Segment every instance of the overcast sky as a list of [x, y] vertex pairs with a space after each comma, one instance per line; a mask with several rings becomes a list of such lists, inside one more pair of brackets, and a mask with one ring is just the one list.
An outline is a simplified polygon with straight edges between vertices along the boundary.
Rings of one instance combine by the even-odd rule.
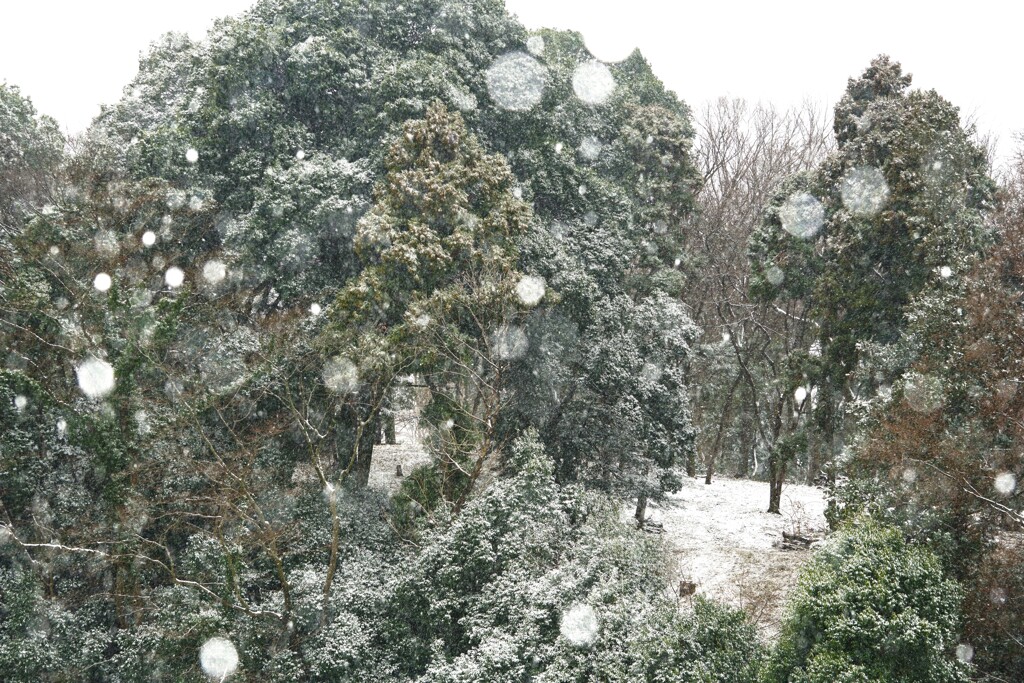
[[[877, 53], [887, 52], [913, 74], [915, 87], [934, 88], [998, 138], [1003, 157], [1014, 151], [1013, 134], [1024, 130], [1024, 88], [1021, 81], [1024, 53], [1020, 41], [1024, 11], [1017, 3], [982, 0], [954, 5], [893, 0], [751, 2], [652, 0], [507, 0], [507, 6], [529, 29], [543, 26], [580, 30], [599, 57], [613, 59], [638, 46], [663, 82], [694, 107], [722, 95], [793, 105], [807, 99], [829, 106], [841, 95], [848, 77], [860, 73]], [[136, 71], [139, 53], [163, 32], [176, 30], [201, 38], [216, 17], [238, 13], [252, 4], [250, 0], [4, 0], [0, 15], [0, 80], [20, 86], [40, 111], [54, 116], [71, 132], [81, 131], [98, 112], [100, 103], [114, 102]]]

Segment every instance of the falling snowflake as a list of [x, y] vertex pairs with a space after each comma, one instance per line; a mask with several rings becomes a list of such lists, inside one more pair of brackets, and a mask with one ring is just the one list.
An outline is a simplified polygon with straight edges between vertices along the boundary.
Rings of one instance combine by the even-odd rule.
[[304, 160], [306, 155], [304, 151], [305, 150], [299, 150], [297, 151], [295, 156], [297, 160], [301, 161]]
[[535, 306], [544, 296], [546, 287], [544, 279], [538, 276], [527, 275], [522, 278], [516, 287], [516, 292], [519, 299], [526, 306]]
[[326, 386], [335, 393], [351, 393], [357, 391], [359, 384], [359, 375], [358, 368], [354, 362], [345, 357], [339, 356], [329, 359], [324, 367], [322, 375]]
[[197, 150], [193, 148], [189, 148], [185, 154], [186, 161], [191, 164], [195, 164], [199, 158], [199, 154]]
[[503, 325], [492, 336], [492, 344], [495, 356], [502, 360], [514, 360], [524, 356], [529, 346], [528, 339], [524, 331], [517, 326]]
[[843, 202], [847, 209], [856, 216], [869, 217], [878, 213], [886, 203], [889, 195], [889, 189], [882, 171], [875, 167], [858, 167], [848, 171], [843, 177], [840, 188]]
[[940, 269], [940, 276], [945, 279], [951, 278], [952, 274], [952, 269], [948, 266], [942, 266]]
[[165, 274], [165, 281], [168, 286], [172, 288], [180, 287], [184, 281], [184, 273], [179, 267], [170, 267]]
[[912, 372], [907, 375], [904, 387], [904, 396], [911, 408], [922, 413], [931, 413], [943, 406], [945, 397], [941, 380], [933, 376], [916, 372]]
[[28, 398], [22, 395], [17, 395], [14, 400], [14, 406], [18, 412], [22, 412], [26, 407], [28, 403]]
[[136, 431], [141, 436], [148, 434], [151, 430], [151, 426], [149, 414], [146, 410], [140, 409], [135, 412], [133, 417], [136, 423]]
[[821, 202], [807, 192], [799, 192], [790, 196], [779, 209], [779, 218], [785, 231], [798, 238], [808, 238], [817, 234], [824, 222], [824, 209]]
[[90, 398], [102, 398], [111, 392], [115, 386], [115, 375], [113, 367], [105, 361], [94, 357], [90, 357], [81, 363], [76, 370], [77, 379], [81, 391]]
[[231, 641], [221, 637], [213, 637], [206, 641], [200, 649], [200, 664], [205, 674], [213, 680], [222, 681], [235, 672], [239, 663], [238, 653]]
[[1016, 490], [1016, 480], [1015, 475], [1009, 472], [1003, 472], [996, 477], [994, 483], [995, 489], [1001, 494], [1005, 496], [1011, 495]]
[[491, 97], [499, 107], [512, 111], [527, 111], [540, 102], [548, 79], [548, 69], [528, 54], [521, 52], [512, 52], [499, 57], [486, 72], [487, 87]]
[[591, 105], [600, 105], [605, 103], [615, 90], [616, 85], [615, 80], [607, 66], [600, 62], [593, 60], [580, 64], [575, 70], [573, 76], [573, 90], [577, 97], [584, 102]]
[[206, 262], [202, 270], [202, 275], [207, 284], [216, 285], [222, 282], [227, 277], [227, 269], [225, 264], [221, 261], [215, 259]]
[[663, 375], [663, 370], [659, 365], [650, 362], [646, 362], [641, 369], [640, 376], [645, 382], [654, 383], [659, 381]]
[[582, 140], [579, 150], [582, 157], [589, 161], [596, 161], [599, 157], [601, 153], [603, 145], [598, 139], [592, 136], [588, 136]]
[[578, 603], [570, 607], [562, 616], [560, 626], [560, 634], [575, 645], [580, 646], [590, 645], [596, 638], [600, 629], [598, 618], [596, 612], [590, 605]]
[[114, 233], [108, 230], [100, 230], [94, 237], [94, 244], [98, 253], [105, 257], [112, 257], [117, 255], [120, 249], [118, 238]]
[[459, 87], [449, 84], [448, 89], [448, 95], [452, 102], [460, 111], [467, 112], [475, 110], [478, 104], [476, 96], [472, 93]]
[[154, 245], [157, 239], [156, 234], [152, 231], [147, 231], [143, 233], [141, 240], [142, 244], [146, 247], [150, 247]]
[[322, 311], [321, 305], [317, 303], [313, 303], [310, 307], [310, 314], [315, 317], [320, 315]]
[[95, 276], [93, 283], [95, 289], [101, 292], [107, 292], [112, 285], [112, 280], [109, 274], [101, 272]]

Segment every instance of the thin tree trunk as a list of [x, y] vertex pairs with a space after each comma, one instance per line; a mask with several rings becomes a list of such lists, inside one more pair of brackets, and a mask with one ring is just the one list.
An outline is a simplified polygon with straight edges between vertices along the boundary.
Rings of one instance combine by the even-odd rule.
[[645, 519], [648, 500], [648, 496], [643, 493], [638, 495], [636, 507], [634, 516], [637, 522], [638, 528], [642, 527]]
[[786, 469], [785, 463], [781, 462], [781, 458], [778, 454], [774, 453], [769, 457], [769, 467], [770, 475], [769, 479], [770, 493], [769, 506], [767, 512], [775, 514], [781, 514], [780, 508], [781, 502], [781, 493], [785, 479]]
[[711, 485], [715, 468], [716, 459], [720, 453], [722, 440], [726, 424], [727, 424], [731, 415], [734, 396], [742, 377], [741, 373], [738, 372], [730, 388], [722, 414], [720, 418], [715, 440], [708, 458], [706, 478], [705, 479], [705, 485]]

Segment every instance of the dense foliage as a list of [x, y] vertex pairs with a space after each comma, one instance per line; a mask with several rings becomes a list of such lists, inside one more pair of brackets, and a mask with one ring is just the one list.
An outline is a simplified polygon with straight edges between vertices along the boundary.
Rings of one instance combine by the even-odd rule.
[[[1024, 675], [1021, 632], [1020, 391], [1024, 228], [1021, 172], [998, 200], [985, 157], [953, 106], [934, 92], [913, 91], [899, 64], [881, 56], [849, 84], [835, 111], [833, 142], [816, 111], [782, 113], [721, 101], [699, 119], [656, 79], [638, 51], [616, 65], [595, 61], [576, 32], [525, 30], [496, 0], [261, 0], [246, 14], [220, 21], [202, 42], [171, 33], [152, 47], [126, 91], [71, 145], [11, 86], [0, 87], [0, 672], [10, 681], [619, 681], [743, 683], [753, 681], [959, 681]], [[709, 485], [718, 468], [768, 480], [768, 510], [777, 513], [786, 481], [829, 479], [837, 537], [818, 553], [802, 577], [777, 643], [766, 649], [743, 613], [699, 597], [683, 601], [670, 584], [672, 555], [646, 514], [701, 466]], [[412, 415], [426, 460], [389, 492], [370, 484], [380, 439], [393, 440], [397, 411]]]
[[967, 680], [968, 669], [953, 656], [958, 634], [960, 591], [957, 584], [944, 576], [937, 558], [927, 549], [906, 544], [899, 531], [866, 519], [839, 534], [817, 554], [800, 578], [778, 645], [765, 669], [765, 681], [799, 681], [809, 683], [868, 683], [890, 681], [949, 683]]

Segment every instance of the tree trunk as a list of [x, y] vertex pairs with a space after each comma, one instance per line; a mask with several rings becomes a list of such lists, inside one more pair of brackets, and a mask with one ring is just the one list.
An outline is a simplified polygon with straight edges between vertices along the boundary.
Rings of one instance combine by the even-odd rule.
[[755, 426], [751, 424], [752, 412], [746, 411], [741, 425], [739, 449], [739, 458], [736, 469], [736, 478], [746, 478], [750, 472], [752, 453], [754, 441], [753, 437]]
[[781, 494], [786, 472], [786, 466], [779, 454], [773, 453], [769, 458], [769, 481], [770, 489], [769, 506], [767, 512], [775, 514], [780, 514]]
[[811, 486], [816, 484], [821, 468], [821, 460], [819, 450], [819, 445], [816, 438], [815, 430], [812, 429], [808, 431], [808, 445], [807, 452], [808, 458], [806, 476], [805, 481], [806, 485]]
[[692, 449], [687, 453], [686, 462], [686, 472], [688, 477], [696, 477], [697, 472], [696, 465], [696, 449]]
[[719, 422], [717, 433], [708, 458], [705, 485], [711, 485], [715, 468], [716, 458], [719, 457], [722, 446], [722, 441], [725, 429], [731, 417], [734, 397], [742, 376], [741, 372], [737, 374], [730, 388]]
[[372, 462], [373, 449], [380, 430], [380, 410], [375, 410], [364, 418], [364, 425], [361, 430], [357, 428], [355, 437], [358, 442], [354, 444], [355, 458], [347, 478], [356, 486], [364, 489], [367, 485]]
[[638, 528], [642, 527], [645, 519], [648, 497], [646, 494], [642, 493], [638, 495], [636, 507], [634, 516], [636, 520]]

